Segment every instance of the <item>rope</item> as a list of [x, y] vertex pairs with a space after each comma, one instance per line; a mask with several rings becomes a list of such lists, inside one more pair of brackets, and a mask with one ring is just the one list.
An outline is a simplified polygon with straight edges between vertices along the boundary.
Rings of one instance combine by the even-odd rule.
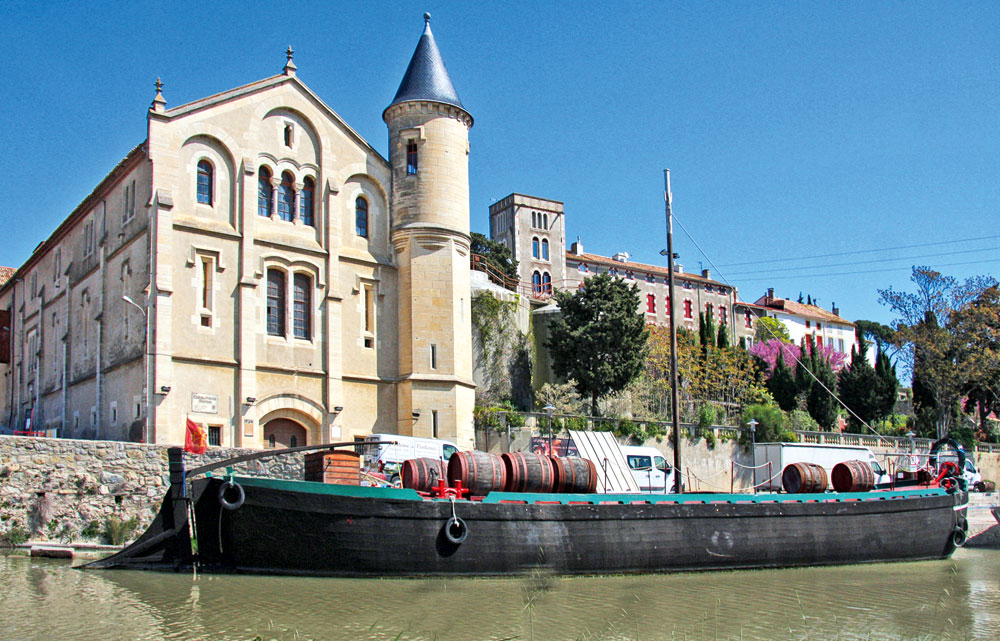
[[766, 463], [760, 465], [752, 466], [747, 466], [740, 464], [735, 461], [730, 461], [734, 466], [739, 467], [745, 469], [760, 469], [768, 466], [770, 464]]

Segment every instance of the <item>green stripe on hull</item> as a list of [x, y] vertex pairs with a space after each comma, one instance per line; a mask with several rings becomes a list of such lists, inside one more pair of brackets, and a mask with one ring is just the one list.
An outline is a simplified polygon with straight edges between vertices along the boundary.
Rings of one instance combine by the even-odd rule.
[[[845, 493], [793, 494], [650, 494], [572, 494], [491, 492], [481, 501], [486, 504], [494, 504], [503, 502], [548, 503], [568, 504], [573, 503], [599, 504], [664, 503], [688, 504], [721, 503], [772, 503], [832, 501], [883, 500], [946, 495], [946, 490], [937, 488], [907, 490]], [[330, 484], [315, 482], [238, 476], [233, 479], [246, 486], [296, 492], [364, 498], [373, 498], [420, 501], [425, 499], [413, 489], [372, 487]], [[435, 499], [445, 501], [451, 499]]]

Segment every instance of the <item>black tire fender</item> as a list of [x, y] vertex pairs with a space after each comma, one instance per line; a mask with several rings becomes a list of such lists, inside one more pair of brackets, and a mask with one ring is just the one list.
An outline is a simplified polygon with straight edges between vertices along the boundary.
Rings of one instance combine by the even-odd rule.
[[445, 536], [449, 542], [456, 545], [460, 544], [466, 540], [469, 532], [468, 527], [464, 521], [456, 516], [451, 518], [445, 525], [444, 532]]
[[[231, 480], [221, 485], [218, 495], [218, 499], [221, 506], [226, 509], [231, 510], [239, 509], [243, 504], [245, 500], [245, 492], [241, 485]], [[237, 492], [237, 497], [235, 501], [229, 501], [226, 497], [227, 491], [231, 488], [235, 488]]]

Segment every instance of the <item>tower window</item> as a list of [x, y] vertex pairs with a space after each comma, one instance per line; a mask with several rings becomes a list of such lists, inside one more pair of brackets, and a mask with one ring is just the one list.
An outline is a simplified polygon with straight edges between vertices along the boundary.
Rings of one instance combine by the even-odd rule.
[[281, 270], [269, 269], [267, 273], [267, 331], [270, 336], [285, 336], [285, 274]]
[[540, 272], [536, 271], [532, 275], [532, 279], [533, 291], [536, 296], [541, 294], [542, 290], [541, 282], [541, 276]]
[[549, 260], [549, 243], [547, 239], [542, 239], [541, 244], [541, 256], [543, 260]]
[[306, 274], [295, 274], [293, 281], [293, 298], [294, 302], [293, 329], [295, 338], [310, 340], [311, 334], [311, 294], [310, 290], [311, 280]]
[[303, 182], [303, 188], [300, 197], [300, 218], [305, 225], [314, 226], [314, 201], [315, 183], [311, 177], [306, 177]]
[[367, 238], [368, 236], [368, 204], [364, 197], [358, 197], [356, 200], [356, 235]]
[[293, 141], [294, 132], [293, 125], [289, 123], [284, 125], [283, 131], [284, 145], [288, 147], [292, 147]]
[[532, 257], [536, 259], [539, 257], [539, 239], [536, 237], [532, 239]]
[[292, 217], [294, 196], [293, 185], [293, 178], [289, 172], [283, 172], [281, 182], [279, 189], [278, 206], [278, 213], [281, 220], [287, 221], [291, 221]]
[[211, 164], [206, 160], [200, 160], [197, 166], [197, 203], [211, 205], [213, 200], [213, 169]]
[[258, 215], [268, 217], [271, 215], [273, 199], [273, 191], [271, 183], [271, 173], [266, 167], [262, 167], [259, 172], [258, 187]]
[[552, 291], [551, 282], [551, 276], [546, 272], [542, 274], [542, 289], [545, 295], [551, 295]]
[[416, 141], [408, 141], [406, 149], [407, 153], [407, 175], [416, 175], [418, 170], [418, 154]]
[[437, 344], [430, 344], [430, 363], [431, 369], [437, 369]]

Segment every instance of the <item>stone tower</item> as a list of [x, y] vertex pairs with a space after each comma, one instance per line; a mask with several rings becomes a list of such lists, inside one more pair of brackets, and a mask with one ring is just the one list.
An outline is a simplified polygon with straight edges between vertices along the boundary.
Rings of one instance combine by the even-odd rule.
[[398, 404], [398, 433], [452, 439], [462, 448], [472, 448], [474, 442], [473, 415], [475, 387], [472, 374], [471, 317], [469, 251], [470, 235], [468, 164], [468, 132], [474, 121], [459, 99], [441, 57], [429, 25], [430, 14], [424, 14], [425, 28], [395, 96], [382, 115], [389, 129], [389, 159], [392, 174], [391, 233], [398, 266], [399, 369]]

